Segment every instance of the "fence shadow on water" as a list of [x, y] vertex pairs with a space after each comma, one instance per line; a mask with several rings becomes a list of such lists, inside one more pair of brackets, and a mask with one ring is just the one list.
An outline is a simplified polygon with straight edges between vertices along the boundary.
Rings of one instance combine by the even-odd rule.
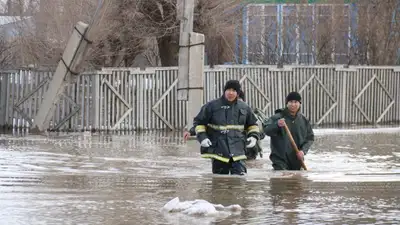
[[101, 132], [47, 132], [40, 135], [33, 135], [29, 133], [29, 129], [18, 129], [8, 130], [0, 132], [1, 139], [6, 140], [9, 144], [15, 143], [19, 145], [28, 146], [40, 142], [50, 142], [60, 147], [75, 145], [80, 148], [95, 148], [100, 146], [98, 145], [109, 145], [111, 144], [115, 146], [117, 144], [126, 147], [136, 148], [148, 146], [161, 146], [164, 148], [173, 148], [184, 144], [183, 133], [176, 131], [174, 132], [166, 130], [156, 131], [123, 131]]

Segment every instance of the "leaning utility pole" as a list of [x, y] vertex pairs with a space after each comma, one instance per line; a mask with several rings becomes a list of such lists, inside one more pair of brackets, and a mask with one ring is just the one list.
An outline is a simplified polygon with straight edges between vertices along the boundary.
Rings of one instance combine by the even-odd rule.
[[99, 23], [99, 18], [102, 14], [105, 7], [103, 2], [98, 6], [90, 26], [84, 22], [79, 22], [75, 25], [74, 30], [68, 42], [54, 74], [49, 81], [49, 87], [44, 96], [44, 98], [34, 119], [32, 128], [30, 131], [33, 133], [40, 133], [46, 131], [49, 127], [50, 120], [52, 119], [53, 114], [56, 104], [59, 100], [61, 94], [63, 94], [65, 88], [75, 77], [78, 73], [79, 67], [84, 58], [89, 46], [91, 38], [94, 34], [92, 27]]
[[177, 9], [178, 10], [177, 14], [180, 21], [179, 59], [178, 80], [178, 101], [187, 101], [187, 129], [191, 128], [193, 121], [193, 119], [199, 111], [203, 103], [203, 93], [204, 61], [204, 35], [202, 34], [193, 32], [193, 19], [195, 0], [178, 0]]
[[86, 39], [86, 34], [88, 29], [88, 25], [82, 22], [78, 22], [74, 28], [74, 30], [68, 42], [61, 59], [58, 65], [54, 74], [49, 82], [49, 86], [44, 96], [44, 98], [34, 119], [33, 123], [33, 127], [31, 130], [32, 133], [40, 133], [46, 131], [49, 127], [49, 123], [52, 118], [55, 106], [64, 90], [74, 75], [77, 75], [77, 66], [79, 65], [88, 46], [88, 42]]

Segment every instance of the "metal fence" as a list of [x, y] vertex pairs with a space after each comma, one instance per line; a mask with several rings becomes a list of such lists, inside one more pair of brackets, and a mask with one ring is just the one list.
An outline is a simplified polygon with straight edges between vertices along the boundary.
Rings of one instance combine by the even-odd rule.
[[[290, 66], [279, 69], [274, 66], [257, 66], [231, 65], [205, 68], [204, 85], [204, 100], [208, 101], [222, 95], [224, 83], [229, 79], [237, 79], [241, 81], [246, 95], [246, 101], [252, 108], [261, 110], [271, 116], [276, 108], [284, 107], [285, 96], [291, 91], [299, 91], [303, 97], [302, 112], [316, 125], [347, 124], [372, 124], [396, 122], [400, 121], [400, 67], [353, 67], [345, 68], [337, 66]], [[108, 68], [90, 73], [85, 73], [75, 77], [66, 88], [55, 108], [50, 129], [79, 131], [88, 130], [125, 130], [130, 131], [168, 129], [180, 129], [186, 126], [186, 102], [177, 100], [178, 67], [165, 67], [163, 68], [149, 68], [142, 70], [135, 68]], [[17, 70], [0, 72], [0, 126], [8, 128], [30, 128], [48, 87], [48, 82], [52, 75], [52, 71]]]
[[[375, 53], [361, 44], [367, 42], [371, 45], [376, 45], [365, 33], [379, 33], [374, 22], [378, 20], [385, 21], [377, 24], [389, 24], [393, 28], [399, 24], [400, 14], [400, 3], [394, 4], [385, 12], [391, 15], [386, 20], [373, 4], [366, 4], [362, 1], [320, 1], [308, 1], [309, 4], [290, 1], [260, 1], [247, 1], [257, 3], [251, 4], [244, 4], [240, 7], [235, 8], [236, 12], [240, 10], [242, 14], [241, 22], [235, 21], [236, 26], [235, 41], [235, 63], [250, 64], [277, 64], [281, 62], [286, 65], [291, 64], [295, 65], [342, 64], [362, 65], [370, 63]], [[398, 46], [396, 45], [385, 50], [392, 51], [399, 61], [400, 57]], [[383, 35], [394, 35], [398, 29], [392, 29], [388, 31], [381, 31]]]
[[[325, 50], [331, 52], [329, 61], [338, 64], [347, 64], [354, 44], [350, 42], [355, 39], [357, 20], [357, 4], [250, 4], [244, 9], [243, 36], [244, 63], [249, 62], [259, 64], [277, 64], [281, 57], [284, 64], [297, 64], [309, 65], [320, 64], [318, 57], [318, 51]], [[330, 40], [323, 36], [327, 34], [329, 29]]]

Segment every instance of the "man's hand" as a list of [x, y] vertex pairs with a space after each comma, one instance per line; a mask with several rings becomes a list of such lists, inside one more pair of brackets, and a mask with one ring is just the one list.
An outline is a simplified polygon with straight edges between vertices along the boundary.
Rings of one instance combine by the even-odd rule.
[[257, 143], [257, 139], [253, 137], [250, 137], [246, 140], [250, 142], [246, 147], [247, 148], [253, 148], [256, 144]]
[[284, 119], [279, 119], [278, 122], [278, 126], [280, 127], [284, 127], [286, 124]]
[[205, 139], [201, 142], [201, 146], [204, 147], [208, 148], [209, 147], [212, 145], [211, 141], [207, 138]]
[[186, 142], [190, 136], [190, 132], [186, 131], [185, 130], [183, 137]]
[[296, 155], [297, 155], [298, 160], [303, 161], [304, 159], [304, 152], [303, 151], [299, 151]]

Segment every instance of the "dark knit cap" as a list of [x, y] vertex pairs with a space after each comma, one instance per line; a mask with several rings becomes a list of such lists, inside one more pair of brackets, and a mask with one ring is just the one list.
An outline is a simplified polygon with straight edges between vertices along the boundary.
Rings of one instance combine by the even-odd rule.
[[297, 92], [292, 92], [288, 94], [286, 98], [286, 104], [290, 101], [295, 100], [301, 103], [301, 95]]
[[228, 89], [233, 89], [238, 93], [240, 93], [241, 89], [241, 86], [238, 80], [231, 80], [227, 81], [225, 85], [224, 90], [225, 92]]

